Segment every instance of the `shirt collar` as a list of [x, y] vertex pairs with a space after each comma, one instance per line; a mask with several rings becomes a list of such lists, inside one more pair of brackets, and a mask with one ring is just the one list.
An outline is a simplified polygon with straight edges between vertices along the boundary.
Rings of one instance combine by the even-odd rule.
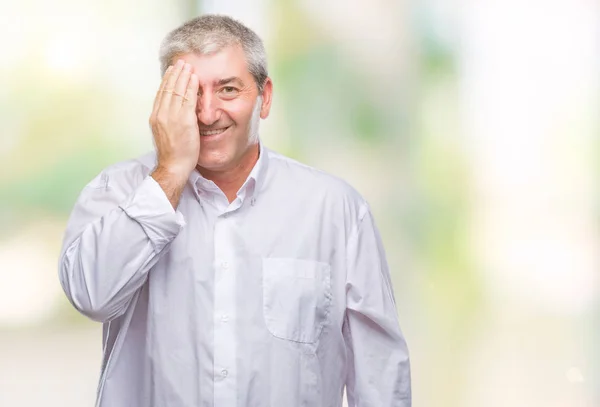
[[[238, 196], [243, 200], [250, 197], [254, 200], [259, 192], [266, 176], [268, 165], [268, 150], [259, 139], [259, 157], [248, 177], [238, 192]], [[195, 169], [190, 175], [188, 180], [197, 199], [200, 199], [200, 190], [205, 191], [207, 193], [215, 193], [219, 190], [215, 183], [205, 178]]]

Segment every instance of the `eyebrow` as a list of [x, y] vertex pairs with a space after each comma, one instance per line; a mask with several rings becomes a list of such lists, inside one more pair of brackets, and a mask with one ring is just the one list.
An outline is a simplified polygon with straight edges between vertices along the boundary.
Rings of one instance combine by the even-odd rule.
[[242, 86], [244, 85], [243, 81], [238, 77], [233, 76], [233, 77], [224, 78], [217, 81], [214, 83], [218, 86], [222, 86], [228, 84], [232, 82], [237, 82]]

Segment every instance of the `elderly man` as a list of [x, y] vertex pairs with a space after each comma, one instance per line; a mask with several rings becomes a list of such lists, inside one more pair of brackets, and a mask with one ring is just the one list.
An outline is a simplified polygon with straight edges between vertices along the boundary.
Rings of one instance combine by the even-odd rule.
[[411, 403], [409, 360], [405, 341], [400, 330], [390, 276], [382, 244], [367, 202], [345, 182], [267, 149], [258, 138], [259, 119], [268, 117], [273, 93], [262, 42], [255, 33], [230, 17], [207, 15], [189, 21], [167, 35], [159, 51], [163, 77], [150, 117], [156, 152], [106, 168], [84, 188], [72, 212], [65, 235], [59, 268], [60, 283], [74, 307], [89, 318], [103, 323], [103, 361], [97, 397], [97, 407], [341, 407], [344, 385], [350, 407], [409, 407]]

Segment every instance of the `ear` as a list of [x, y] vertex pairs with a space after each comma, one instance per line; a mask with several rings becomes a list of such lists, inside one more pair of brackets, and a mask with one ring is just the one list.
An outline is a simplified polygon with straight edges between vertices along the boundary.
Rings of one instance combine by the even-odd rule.
[[261, 107], [260, 114], [261, 119], [266, 119], [268, 116], [270, 111], [272, 99], [273, 85], [271, 78], [267, 77], [263, 89], [262, 99], [262, 103]]

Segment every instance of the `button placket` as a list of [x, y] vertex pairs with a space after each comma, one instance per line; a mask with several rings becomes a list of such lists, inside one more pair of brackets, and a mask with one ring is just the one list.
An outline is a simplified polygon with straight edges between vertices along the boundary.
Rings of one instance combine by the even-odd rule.
[[213, 373], [215, 382], [214, 393], [215, 400], [219, 401], [215, 404], [227, 406], [235, 404], [237, 379], [236, 368], [236, 326], [232, 322], [236, 316], [236, 277], [237, 261], [235, 252], [231, 245], [235, 238], [234, 226], [230, 220], [225, 220], [223, 214], [216, 220], [214, 236], [214, 261], [213, 265], [215, 273], [213, 321], [214, 325], [214, 363], [215, 369]]

